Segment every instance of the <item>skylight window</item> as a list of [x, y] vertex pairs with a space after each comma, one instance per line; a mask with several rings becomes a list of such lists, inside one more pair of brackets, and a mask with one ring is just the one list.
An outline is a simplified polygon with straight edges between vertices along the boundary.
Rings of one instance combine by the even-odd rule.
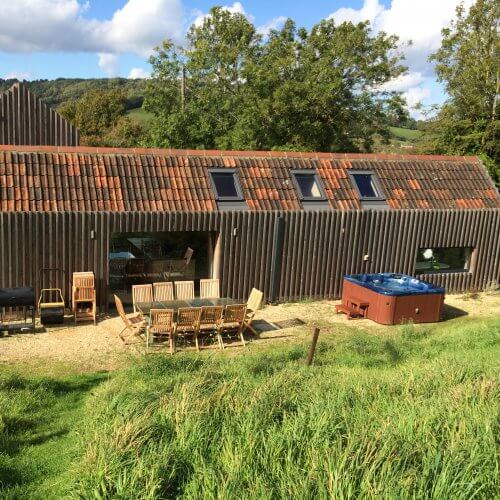
[[374, 173], [370, 171], [350, 171], [349, 174], [358, 192], [358, 194], [361, 200], [379, 200], [383, 199], [383, 195]]
[[314, 201], [324, 200], [325, 196], [318, 177], [314, 171], [293, 171], [292, 173], [294, 177], [299, 193], [301, 199], [307, 201], [309, 200]]
[[239, 201], [243, 200], [243, 196], [235, 170], [225, 169], [220, 169], [216, 170], [211, 170], [210, 173], [212, 184], [218, 201]]

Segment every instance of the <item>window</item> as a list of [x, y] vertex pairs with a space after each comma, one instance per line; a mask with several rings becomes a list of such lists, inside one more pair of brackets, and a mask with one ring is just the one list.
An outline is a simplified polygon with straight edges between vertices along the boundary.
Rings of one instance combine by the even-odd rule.
[[235, 170], [225, 169], [218, 169], [216, 170], [211, 170], [210, 173], [212, 183], [216, 196], [217, 200], [224, 201], [242, 201], [243, 199], [242, 191], [237, 178]]
[[292, 171], [293, 176], [301, 199], [306, 201], [311, 200], [309, 201], [325, 200], [326, 198], [318, 177], [314, 171]]
[[350, 171], [349, 174], [358, 192], [359, 196], [361, 200], [380, 200], [384, 198], [380, 187], [374, 173], [370, 171]]
[[415, 269], [417, 274], [438, 273], [463, 272], [469, 271], [471, 258], [473, 249], [469, 247], [450, 247], [446, 248], [443, 247], [439, 248], [422, 248], [418, 250], [417, 259]]
[[[211, 277], [213, 269], [216, 233], [204, 231], [170, 231], [166, 232], [113, 232], [110, 237], [109, 252], [109, 287], [112, 292], [118, 294], [125, 304], [132, 304], [131, 285], [177, 280], [194, 280], [197, 288], [199, 279]], [[194, 252], [188, 262], [186, 257], [188, 248]]]

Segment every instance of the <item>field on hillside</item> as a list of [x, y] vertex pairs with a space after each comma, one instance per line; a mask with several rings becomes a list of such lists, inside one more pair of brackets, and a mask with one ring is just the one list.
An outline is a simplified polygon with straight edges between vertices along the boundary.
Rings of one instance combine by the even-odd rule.
[[139, 123], [143, 125], [149, 125], [149, 124], [153, 118], [153, 114], [145, 110], [141, 107], [142, 108], [137, 108], [129, 110], [127, 114], [131, 119], [135, 120]]
[[399, 127], [390, 127], [390, 130], [394, 137], [401, 140], [410, 140], [410, 141], [418, 139], [422, 134], [421, 130], [410, 129]]
[[[499, 493], [497, 452], [500, 351], [500, 317], [491, 315], [452, 316], [448, 321], [434, 325], [406, 325], [391, 328], [372, 326], [367, 322], [345, 322], [334, 326], [317, 317], [323, 328], [314, 366], [304, 366], [309, 337], [288, 335], [286, 331], [264, 343], [252, 342], [247, 350], [230, 348], [223, 353], [213, 350], [132, 357], [119, 371], [69, 374], [76, 366], [53, 362], [37, 368], [25, 368], [22, 364], [4, 365], [0, 375], [0, 497], [5, 498], [256, 498], [493, 498]], [[279, 314], [309, 310], [312, 315], [317, 303], [284, 305], [277, 309]], [[466, 299], [473, 311], [485, 301]], [[497, 299], [488, 298], [489, 309], [497, 310]]]

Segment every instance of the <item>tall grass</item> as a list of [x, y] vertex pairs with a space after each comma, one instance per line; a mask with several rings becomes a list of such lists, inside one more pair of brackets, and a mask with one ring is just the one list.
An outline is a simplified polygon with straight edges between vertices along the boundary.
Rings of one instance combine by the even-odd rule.
[[495, 498], [499, 492], [495, 436], [498, 436], [498, 386], [500, 319], [467, 323], [432, 330], [407, 326], [386, 335], [351, 334], [335, 344], [327, 339], [320, 344], [314, 367], [303, 366], [307, 346], [273, 347], [266, 351], [231, 358], [218, 355], [155, 355], [124, 371], [100, 389], [88, 403], [86, 419], [82, 422], [81, 458], [71, 471], [75, 482], [71, 494], [83, 498], [226, 498], [265, 499], [288, 498]]
[[72, 479], [68, 474], [72, 462], [78, 454], [78, 448], [73, 429], [82, 417], [84, 399], [89, 392], [107, 377], [103, 374], [84, 375], [59, 378], [27, 374], [25, 369], [17, 373], [4, 367], [0, 373], [0, 499], [26, 499], [30, 498], [45, 499], [62, 497]]

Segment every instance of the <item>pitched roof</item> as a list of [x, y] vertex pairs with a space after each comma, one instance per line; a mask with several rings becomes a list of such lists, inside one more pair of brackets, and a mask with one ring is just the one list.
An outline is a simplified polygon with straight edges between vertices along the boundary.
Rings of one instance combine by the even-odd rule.
[[77, 128], [51, 108], [39, 98], [28, 90], [24, 84], [17, 82], [9, 89], [0, 93], [0, 144], [8, 144], [12, 145], [27, 144], [65, 146], [77, 146], [79, 142], [79, 132]]
[[329, 205], [335, 209], [360, 209], [361, 203], [348, 175], [348, 170], [371, 170], [376, 174], [389, 206], [395, 209], [418, 208], [479, 208], [500, 207], [500, 197], [480, 160], [472, 157], [275, 152], [127, 149], [72, 147], [12, 146], [0, 146], [0, 211], [205, 211], [218, 210], [209, 177], [208, 168], [234, 168], [238, 174], [246, 203], [251, 210], [297, 210], [303, 208], [291, 177], [291, 169], [315, 169], [322, 181]]

